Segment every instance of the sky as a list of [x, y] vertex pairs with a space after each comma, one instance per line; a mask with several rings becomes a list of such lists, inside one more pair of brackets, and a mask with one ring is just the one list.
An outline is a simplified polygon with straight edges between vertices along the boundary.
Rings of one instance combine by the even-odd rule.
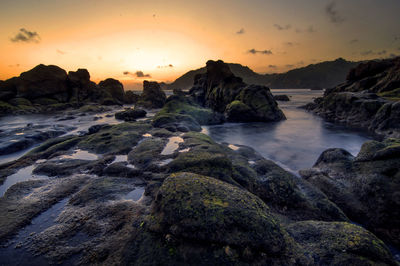
[[57, 65], [71, 72], [83, 67], [89, 70], [92, 80], [97, 82], [109, 77], [117, 79], [129, 87], [146, 79], [167, 82], [171, 82], [189, 70], [201, 67], [210, 59], [243, 64], [260, 73], [270, 73], [281, 72], [326, 60], [333, 60], [340, 57], [353, 61], [391, 57], [400, 54], [400, 20], [398, 16], [400, 0], [203, 0], [199, 1], [185, 0], [111, 0], [0, 0], [0, 80], [8, 79], [32, 68], [40, 63]]

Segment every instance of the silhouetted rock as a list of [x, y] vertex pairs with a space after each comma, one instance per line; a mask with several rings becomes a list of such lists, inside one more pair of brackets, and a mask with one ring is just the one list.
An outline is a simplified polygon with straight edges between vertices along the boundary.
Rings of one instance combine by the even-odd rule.
[[286, 95], [274, 95], [274, 99], [277, 101], [290, 101], [290, 98]]
[[75, 100], [79, 102], [85, 101], [89, 101], [93, 96], [97, 94], [98, 89], [95, 83], [91, 81], [90, 80], [90, 76], [89, 72], [85, 69], [79, 69], [75, 72], [71, 70], [68, 74], [68, 82], [72, 92], [71, 99], [71, 100]]
[[166, 99], [166, 95], [165, 94], [162, 90], [160, 86], [157, 82], [152, 82], [144, 80], [143, 85], [143, 91], [138, 100], [137, 105], [142, 106], [146, 108], [162, 108], [165, 103]]
[[382, 142], [372, 141], [364, 143], [357, 157], [353, 157], [350, 153], [342, 149], [328, 149], [322, 153], [313, 168], [300, 171], [300, 174], [308, 181], [314, 185], [327, 195], [330, 200], [335, 203], [353, 220], [364, 225], [370, 230], [384, 239], [390, 241], [398, 247], [400, 246], [400, 202], [398, 198], [398, 193], [400, 190], [400, 171], [398, 166], [400, 165], [400, 141], [397, 139], [388, 139]]
[[124, 103], [127, 104], [135, 104], [138, 100], [140, 96], [132, 91], [126, 91], [125, 94], [124, 99]]
[[[220, 60], [218, 61], [207, 61], [207, 72], [204, 74], [200, 74], [195, 77], [194, 85], [190, 91], [191, 97], [201, 104], [217, 112], [225, 113], [228, 121], [236, 122], [269, 121], [278, 121], [286, 118], [283, 113], [279, 108], [268, 87], [256, 85], [248, 85], [243, 82], [241, 78], [235, 76], [230, 70], [228, 65]], [[240, 114], [243, 110], [247, 114]]]
[[343, 123], [353, 127], [359, 127], [367, 129], [377, 134], [392, 137], [400, 137], [400, 127], [399, 104], [397, 103], [400, 99], [400, 57], [397, 58], [379, 61], [372, 61], [361, 64], [350, 71], [347, 82], [336, 87], [326, 90], [323, 98], [318, 98], [311, 104], [306, 105], [305, 108], [314, 112], [331, 121]]
[[110, 99], [116, 100], [119, 103], [123, 103], [124, 101], [124, 89], [122, 84], [117, 80], [110, 78], [103, 81], [102, 81], [98, 84], [99, 88], [103, 90], [110, 95]]

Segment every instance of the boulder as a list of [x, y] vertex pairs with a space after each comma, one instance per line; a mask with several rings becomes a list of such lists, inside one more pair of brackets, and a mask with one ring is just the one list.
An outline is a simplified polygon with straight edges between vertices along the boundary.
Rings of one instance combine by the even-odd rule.
[[107, 80], [102, 81], [98, 84], [99, 88], [100, 89], [104, 91], [109, 95], [110, 99], [114, 100], [120, 104], [124, 102], [124, 95], [125, 97], [124, 89], [122, 83], [117, 80], [111, 78], [105, 79]]
[[5, 81], [0, 81], [0, 101], [6, 101], [16, 97], [17, 93], [17, 86], [18, 78], [14, 77]]
[[261, 250], [270, 255], [284, 254], [289, 244], [285, 237], [285, 232], [270, 213], [268, 208], [259, 198], [248, 192], [213, 178], [189, 173], [171, 174], [163, 183], [156, 197], [152, 210], [153, 221], [150, 221], [149, 228], [154, 231], [172, 235], [176, 238], [209, 243], [246, 247], [256, 250]]
[[118, 112], [115, 114], [115, 118], [119, 120], [130, 121], [135, 121], [136, 119], [146, 117], [147, 112], [145, 110], [136, 108], [134, 109], [131, 108], [124, 111]]
[[124, 103], [127, 104], [134, 104], [138, 101], [139, 97], [139, 95], [132, 91], [126, 91], [125, 94], [124, 99]]
[[[279, 108], [268, 87], [257, 85], [248, 85], [243, 82], [241, 78], [235, 76], [231, 71], [228, 65], [222, 61], [215, 61], [209, 60], [206, 65], [207, 73], [196, 75], [194, 84], [189, 93], [192, 98], [200, 104], [210, 108], [214, 111], [221, 113], [225, 113], [227, 120], [233, 122], [247, 122], [260, 121], [264, 122], [281, 120], [286, 118]], [[247, 112], [244, 114], [240, 113]]]
[[145, 80], [143, 84], [143, 91], [139, 98], [139, 99], [137, 103], [138, 106], [142, 106], [146, 108], [162, 108], [164, 105], [166, 100], [166, 96], [157, 82], [153, 82], [147, 81]]
[[69, 100], [71, 92], [68, 87], [67, 79], [67, 75], [66, 71], [57, 66], [51, 65], [46, 66], [46, 65], [41, 64], [30, 70], [21, 74], [18, 79], [17, 84], [17, 97], [27, 98], [29, 100], [46, 97], [55, 99], [61, 102], [65, 102]]
[[346, 151], [341, 149], [330, 149], [321, 154], [315, 165], [310, 170], [303, 170], [299, 172], [304, 178], [325, 193], [330, 200], [338, 205], [346, 214], [351, 219], [362, 224], [377, 235], [399, 247], [400, 231], [400, 200], [399, 196], [400, 186], [400, 173], [398, 165], [400, 165], [400, 141], [397, 139], [388, 139], [382, 142], [373, 141], [365, 142], [356, 158]]
[[274, 99], [277, 101], [290, 101], [290, 98], [286, 95], [274, 95]]

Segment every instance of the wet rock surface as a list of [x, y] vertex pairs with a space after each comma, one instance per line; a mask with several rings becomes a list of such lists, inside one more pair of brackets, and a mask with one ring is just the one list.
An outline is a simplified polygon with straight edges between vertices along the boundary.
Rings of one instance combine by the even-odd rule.
[[341, 149], [331, 149], [324, 152], [317, 161], [312, 169], [300, 171], [301, 175], [308, 181], [325, 193], [330, 200], [335, 203], [353, 220], [363, 225], [380, 237], [399, 247], [400, 219], [398, 194], [400, 190], [400, 174], [398, 166], [400, 162], [400, 142], [396, 139], [388, 139], [382, 142], [374, 141], [367, 142], [363, 145], [359, 154], [355, 158], [346, 151]]
[[340, 85], [325, 91], [324, 97], [315, 99], [313, 103], [306, 105], [305, 108], [319, 114], [327, 120], [346, 124], [352, 127], [356, 127], [363, 128], [382, 136], [400, 138], [400, 106], [399, 102], [400, 98], [400, 57], [378, 61], [371, 61], [361, 64], [349, 72], [346, 83]]
[[[365, 229], [348, 223], [350, 215], [330, 194], [309, 180], [302, 179], [264, 158], [251, 148], [227, 143], [217, 143], [208, 136], [194, 131], [201, 130], [200, 124], [221, 122], [214, 112], [197, 104], [192, 106], [186, 96], [178, 95], [168, 101], [158, 114], [143, 121], [95, 125], [83, 134], [56, 137], [46, 141], [17, 160], [0, 165], [0, 176], [3, 180], [24, 167], [32, 167], [33, 173], [47, 175], [47, 179], [26, 181], [11, 185], [0, 199], [0, 211], [6, 214], [0, 218], [0, 259], [12, 249], [15, 258], [38, 258], [43, 264], [106, 265], [181, 265], [186, 264], [201, 265], [275, 265], [352, 264], [366, 265], [379, 264], [396, 265], [384, 243]], [[397, 160], [397, 143], [393, 141], [389, 144], [371, 144], [357, 158], [362, 161], [371, 162], [379, 161], [383, 164], [372, 166], [386, 175], [397, 176], [389, 165]], [[336, 162], [336, 158], [346, 165], [353, 158], [344, 152], [336, 152], [320, 161], [326, 163]], [[39, 230], [29, 224], [36, 219], [40, 221], [51, 219]]]

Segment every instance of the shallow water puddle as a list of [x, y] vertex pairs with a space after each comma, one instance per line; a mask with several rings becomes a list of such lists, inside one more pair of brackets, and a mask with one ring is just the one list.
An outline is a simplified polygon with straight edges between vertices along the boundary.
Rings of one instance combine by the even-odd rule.
[[170, 155], [174, 153], [178, 148], [179, 147], [179, 143], [183, 143], [185, 141], [180, 137], [171, 137], [170, 136], [169, 141], [161, 153], [161, 155]]
[[42, 232], [48, 228], [56, 224], [55, 220], [62, 211], [70, 198], [65, 198], [54, 205], [46, 211], [42, 213], [31, 221], [31, 224], [20, 230], [13, 240], [9, 242], [7, 246], [0, 248], [0, 257], [1, 265], [48, 265], [48, 262], [44, 258], [40, 256], [36, 256], [28, 251], [29, 240], [30, 241], [33, 235], [37, 234]]
[[15, 184], [25, 181], [32, 180], [40, 180], [49, 178], [49, 177], [41, 175], [34, 175], [32, 172], [36, 165], [30, 165], [32, 166], [25, 167], [20, 169], [20, 170], [13, 174], [7, 177], [3, 184], [0, 187], [0, 197], [4, 196], [4, 195], [9, 188]]
[[148, 138], [152, 137], [152, 135], [148, 133], [144, 134], [141, 136]]
[[228, 147], [233, 150], [235, 151], [239, 149], [239, 147], [233, 144], [229, 144]]
[[123, 197], [126, 200], [139, 201], [143, 195], [145, 190], [145, 187], [136, 187], [135, 189], [131, 191]]
[[78, 150], [74, 150], [74, 153], [70, 155], [64, 155], [60, 157], [63, 159], [72, 159], [89, 160], [96, 160], [98, 159], [98, 155], [94, 154], [84, 150], [76, 149]]
[[122, 162], [126, 162], [128, 160], [128, 156], [126, 155], [116, 155], [116, 157], [114, 161], [112, 163]]
[[157, 164], [160, 166], [164, 166], [168, 164], [174, 160], [172, 159], [166, 159], [161, 161]]
[[190, 148], [186, 148], [186, 149], [179, 150], [180, 154], [181, 153], [189, 152], [190, 150]]

